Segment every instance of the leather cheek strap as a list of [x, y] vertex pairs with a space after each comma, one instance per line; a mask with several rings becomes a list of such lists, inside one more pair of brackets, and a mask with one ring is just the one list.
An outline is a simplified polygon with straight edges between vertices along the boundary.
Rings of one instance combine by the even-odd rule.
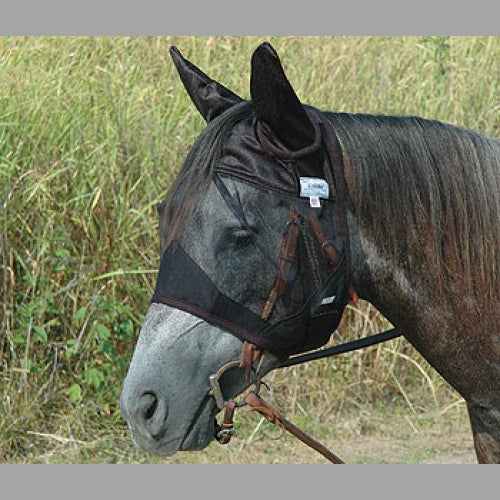
[[244, 341], [243, 346], [239, 367], [244, 371], [247, 383], [249, 381], [253, 365], [256, 360], [257, 360], [261, 353], [260, 349], [256, 345], [251, 343], [247, 341]]

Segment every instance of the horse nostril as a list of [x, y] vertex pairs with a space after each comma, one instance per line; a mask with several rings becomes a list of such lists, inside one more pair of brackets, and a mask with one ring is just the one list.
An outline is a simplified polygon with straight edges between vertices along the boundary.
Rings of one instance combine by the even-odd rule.
[[141, 401], [141, 405], [144, 411], [144, 415], [146, 420], [150, 420], [153, 416], [158, 406], [158, 400], [155, 394], [147, 393], [142, 396]]
[[165, 429], [165, 423], [167, 415], [167, 408], [165, 402], [158, 397], [154, 392], [145, 392], [139, 399], [137, 407], [137, 412], [138, 422], [141, 422], [144, 427], [151, 436], [156, 438], [162, 435]]

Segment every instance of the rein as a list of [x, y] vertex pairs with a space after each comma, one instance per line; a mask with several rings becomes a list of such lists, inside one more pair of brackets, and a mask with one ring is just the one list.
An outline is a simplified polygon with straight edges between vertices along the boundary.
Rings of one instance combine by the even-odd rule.
[[380, 333], [369, 336], [328, 348], [301, 355], [294, 356], [283, 362], [278, 368], [291, 367], [302, 363], [334, 356], [363, 348], [396, 338], [402, 335], [399, 331], [393, 328]]

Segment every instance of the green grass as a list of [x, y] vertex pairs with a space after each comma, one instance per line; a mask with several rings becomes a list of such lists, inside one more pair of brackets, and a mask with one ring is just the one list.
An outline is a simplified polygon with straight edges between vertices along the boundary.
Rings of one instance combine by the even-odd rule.
[[[116, 406], [120, 388], [153, 287], [159, 258], [155, 206], [164, 196], [203, 122], [184, 92], [167, 51], [173, 43], [199, 67], [243, 97], [249, 98], [249, 64], [252, 51], [261, 41], [270, 40], [279, 53], [292, 84], [303, 101], [327, 110], [391, 114], [412, 114], [474, 128], [498, 137], [500, 125], [500, 88], [498, 80], [499, 37], [316, 37], [34, 38], [0, 37], [0, 219], [2, 308], [0, 326], [0, 459], [7, 462], [46, 461], [158, 461], [133, 449]], [[401, 411], [416, 422], [459, 401], [459, 397], [401, 338], [379, 347], [274, 374], [272, 400], [300, 425], [313, 425], [323, 438], [331, 434], [333, 414], [336, 422], [360, 412]], [[385, 327], [384, 320], [370, 305], [362, 304], [350, 310], [341, 332], [345, 340]], [[242, 458], [230, 452], [214, 451], [212, 447], [204, 453], [175, 457], [169, 461], [234, 461]], [[243, 435], [250, 438], [258, 421], [253, 416], [242, 416]], [[373, 431], [368, 417], [360, 425], [368, 433]]]

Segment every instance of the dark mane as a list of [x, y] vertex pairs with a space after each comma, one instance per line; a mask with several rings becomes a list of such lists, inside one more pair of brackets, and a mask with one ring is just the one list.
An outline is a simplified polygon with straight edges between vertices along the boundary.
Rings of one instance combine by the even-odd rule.
[[[420, 259], [410, 257], [408, 248], [420, 248], [429, 279], [435, 280], [436, 288], [461, 281], [466, 284], [468, 290], [488, 290], [491, 297], [498, 293], [497, 276], [500, 264], [500, 142], [477, 133], [434, 121], [413, 117], [392, 117], [327, 113], [351, 159], [354, 189], [351, 193], [358, 218], [365, 223], [371, 237], [394, 263], [415, 276], [422, 274], [422, 269], [413, 268]], [[455, 275], [447, 273], [453, 268]]]

